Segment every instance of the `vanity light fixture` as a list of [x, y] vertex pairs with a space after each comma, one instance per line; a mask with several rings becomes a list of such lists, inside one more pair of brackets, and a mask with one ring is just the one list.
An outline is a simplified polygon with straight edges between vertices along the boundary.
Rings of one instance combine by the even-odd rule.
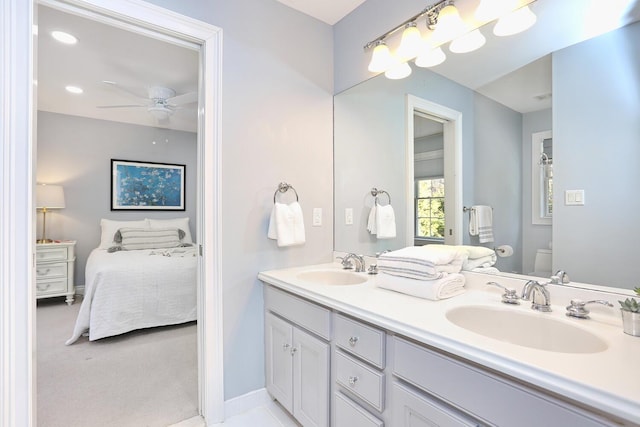
[[77, 43], [78, 39], [74, 36], [71, 34], [61, 31], [56, 30], [51, 32], [51, 36], [56, 40], [64, 44], [67, 44], [72, 45]]
[[[441, 0], [436, 3], [428, 6], [420, 12], [363, 46], [365, 51], [374, 50], [367, 70], [376, 73], [384, 72], [386, 77], [393, 79], [403, 78], [411, 74], [411, 67], [406, 62], [415, 58], [415, 64], [420, 67], [432, 67], [442, 63], [447, 58], [441, 47], [448, 43], [450, 51], [456, 53], [465, 53], [473, 51], [481, 47], [486, 43], [486, 39], [480, 31], [480, 27], [494, 20], [498, 20], [494, 28], [494, 34], [501, 36], [512, 35], [530, 28], [536, 21], [536, 17], [528, 6], [536, 0], [482, 0], [470, 22], [466, 22], [460, 15], [455, 5], [455, 0]], [[403, 30], [401, 42], [396, 52], [392, 54], [385, 41], [401, 29]], [[425, 18], [427, 27], [430, 31], [421, 37], [417, 22]]]

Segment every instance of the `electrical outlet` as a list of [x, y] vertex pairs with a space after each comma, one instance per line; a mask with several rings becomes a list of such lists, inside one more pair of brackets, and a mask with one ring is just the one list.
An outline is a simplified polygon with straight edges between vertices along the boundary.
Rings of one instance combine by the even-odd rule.
[[345, 208], [345, 225], [353, 225], [353, 208]]
[[313, 226], [321, 226], [322, 224], [322, 208], [314, 208], [313, 211], [313, 218], [312, 220]]

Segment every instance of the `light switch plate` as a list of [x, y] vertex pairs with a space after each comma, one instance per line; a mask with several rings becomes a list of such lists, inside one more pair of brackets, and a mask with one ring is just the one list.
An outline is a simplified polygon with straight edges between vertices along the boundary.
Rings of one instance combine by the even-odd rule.
[[313, 215], [312, 222], [313, 226], [321, 226], [322, 224], [322, 208], [314, 208], [313, 211]]
[[585, 204], [585, 199], [584, 190], [565, 190], [565, 205], [570, 206], [581, 206]]
[[345, 208], [345, 225], [353, 225], [353, 208]]

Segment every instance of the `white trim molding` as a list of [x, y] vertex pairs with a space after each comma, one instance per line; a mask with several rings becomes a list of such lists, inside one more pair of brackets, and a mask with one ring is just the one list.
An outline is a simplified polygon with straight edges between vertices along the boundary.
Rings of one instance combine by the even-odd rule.
[[34, 12], [37, 4], [43, 4], [158, 38], [171, 37], [199, 47], [201, 58], [198, 144], [200, 161], [198, 221], [198, 240], [204, 248], [200, 268], [198, 308], [199, 410], [208, 425], [224, 421], [224, 411], [221, 246], [219, 237], [221, 233], [221, 107], [222, 29], [139, 0], [2, 0], [0, 4], [0, 53], [2, 74], [0, 82], [0, 96], [3, 112], [0, 116], [1, 151], [2, 155], [0, 190], [0, 370], [0, 427], [35, 427], [34, 334], [35, 299], [33, 293], [33, 259], [35, 248], [32, 187], [34, 182], [35, 142], [33, 122], [35, 103], [32, 86], [35, 63], [32, 30]]

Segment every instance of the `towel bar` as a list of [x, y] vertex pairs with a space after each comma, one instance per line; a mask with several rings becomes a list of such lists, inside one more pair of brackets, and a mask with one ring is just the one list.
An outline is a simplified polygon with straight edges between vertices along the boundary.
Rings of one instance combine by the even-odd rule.
[[276, 202], [276, 195], [279, 193], [277, 192], [284, 193], [291, 189], [295, 193], [296, 199], [296, 201], [299, 201], [298, 193], [297, 192], [293, 186], [285, 182], [281, 182], [276, 190], [273, 197], [274, 205]]
[[380, 190], [374, 187], [371, 191], [371, 194], [375, 199], [377, 202], [377, 196], [380, 194], [386, 194], [388, 198], [388, 202], [389, 206], [391, 204], [391, 200], [390, 195], [387, 191], [383, 190]]

